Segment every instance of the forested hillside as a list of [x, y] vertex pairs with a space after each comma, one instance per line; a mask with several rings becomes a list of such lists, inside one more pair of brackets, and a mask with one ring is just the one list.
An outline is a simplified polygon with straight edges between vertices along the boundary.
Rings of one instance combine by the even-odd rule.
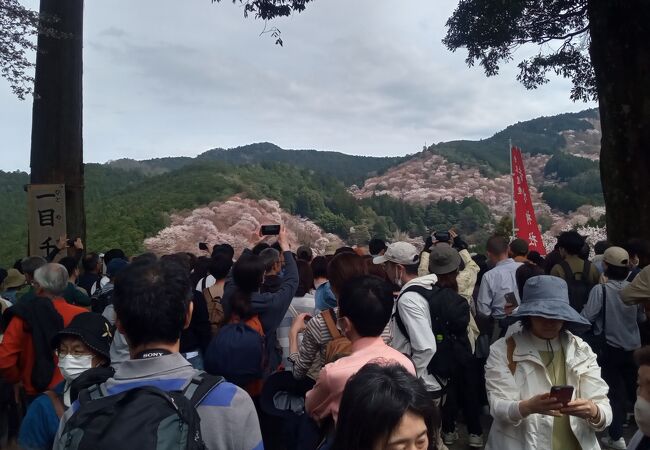
[[[290, 213], [311, 219], [325, 230], [351, 241], [366, 241], [370, 235], [389, 236], [398, 231], [404, 231], [413, 236], [423, 236], [434, 222], [441, 229], [454, 225], [471, 233], [481, 231], [491, 224], [490, 210], [473, 198], [461, 203], [443, 202], [438, 205], [416, 206], [388, 197], [377, 197], [359, 201], [349, 193], [343, 183], [330, 176], [315, 174], [309, 170], [277, 163], [271, 163], [235, 166], [218, 161], [202, 161], [159, 175], [145, 175], [141, 172], [93, 164], [86, 167], [87, 248], [98, 250], [119, 247], [132, 254], [143, 250], [143, 241], [168, 225], [170, 213], [189, 209], [242, 194], [253, 199], [271, 199], [279, 201], [281, 207]], [[12, 236], [0, 244], [0, 267], [5, 267], [24, 255], [26, 247], [26, 196], [22, 186], [28, 182], [28, 174], [0, 172], [0, 185], [4, 186], [6, 193], [0, 200], [0, 207], [11, 212], [0, 219], [6, 236]]]
[[[533, 181], [531, 192], [544, 228], [569, 216], [559, 214], [577, 210], [583, 204], [601, 205], [602, 199], [597, 159], [600, 132], [597, 110], [589, 110], [579, 113], [540, 118], [513, 125], [485, 140], [440, 143], [410, 157], [378, 158], [308, 150], [284, 150], [270, 143], [260, 143], [228, 150], [214, 149], [195, 157], [172, 157], [138, 161], [124, 159], [104, 164], [86, 164], [86, 199], [88, 248], [101, 250], [119, 246], [131, 254], [143, 250], [143, 241], [170, 224], [170, 214], [225, 200], [237, 194], [253, 199], [277, 200], [284, 211], [312, 220], [327, 232], [334, 233], [351, 243], [361, 243], [373, 235], [389, 237], [400, 230], [416, 238], [432, 230], [456, 226], [477, 243], [483, 243], [496, 218], [509, 212], [508, 138], [527, 153], [527, 170]], [[20, 172], [0, 172], [1, 207], [0, 226], [3, 232], [0, 248], [0, 267], [12, 264], [16, 258], [24, 256], [26, 246], [26, 196], [23, 186], [28, 183], [28, 175]]]
[[568, 140], [561, 134], [569, 129], [578, 132], [594, 129], [594, 125], [583, 119], [598, 119], [598, 112], [595, 108], [577, 113], [569, 113], [548, 117], [542, 117], [512, 125], [489, 138], [477, 141], [455, 141], [445, 142], [429, 147], [429, 151], [444, 156], [449, 162], [458, 164], [462, 166], [478, 167], [484, 175], [493, 176], [508, 173], [510, 169], [509, 162], [508, 145], [509, 141], [531, 155], [541, 154], [552, 155], [566, 147]]
[[121, 168], [138, 170], [148, 175], [160, 174], [181, 168], [196, 161], [217, 161], [237, 165], [269, 163], [282, 163], [309, 170], [318, 174], [331, 176], [347, 185], [362, 183], [369, 176], [381, 175], [389, 168], [394, 166], [407, 159], [407, 157], [376, 157], [349, 155], [337, 152], [309, 150], [285, 150], [270, 142], [252, 144], [230, 149], [213, 149], [201, 154], [194, 159], [185, 157], [169, 158], [159, 158], [142, 161], [124, 159], [111, 162], [111, 166]]

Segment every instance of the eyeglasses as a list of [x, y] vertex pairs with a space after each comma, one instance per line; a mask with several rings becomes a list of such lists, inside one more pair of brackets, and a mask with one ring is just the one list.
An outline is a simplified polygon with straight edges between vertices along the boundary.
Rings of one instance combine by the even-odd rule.
[[83, 356], [88, 355], [90, 354], [82, 350], [80, 350], [64, 351], [59, 349], [55, 351], [57, 352], [56, 353], [59, 358], [63, 358], [69, 355], [77, 357], [78, 356]]

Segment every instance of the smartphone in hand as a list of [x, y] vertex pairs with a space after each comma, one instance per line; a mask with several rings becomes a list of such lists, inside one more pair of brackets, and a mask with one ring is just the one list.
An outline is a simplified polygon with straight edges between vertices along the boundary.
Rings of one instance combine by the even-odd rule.
[[509, 292], [504, 295], [507, 304], [513, 305], [514, 307], [518, 307], [519, 303], [516, 296], [514, 292]]
[[279, 235], [281, 227], [278, 223], [273, 225], [262, 225], [260, 231], [261, 235], [265, 236], [270, 235]]
[[562, 386], [552, 386], [550, 393], [550, 397], [554, 398], [565, 407], [566, 407], [569, 402], [571, 402], [573, 396], [574, 386], [564, 385]]

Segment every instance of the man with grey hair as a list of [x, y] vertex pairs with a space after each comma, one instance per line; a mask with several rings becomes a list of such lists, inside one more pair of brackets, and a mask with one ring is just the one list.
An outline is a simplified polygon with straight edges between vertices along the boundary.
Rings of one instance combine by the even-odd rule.
[[24, 298], [6, 312], [8, 323], [0, 348], [0, 377], [11, 383], [23, 382], [29, 404], [39, 393], [52, 388], [63, 380], [62, 376], [55, 362], [51, 346], [52, 337], [68, 324], [78, 314], [86, 312], [86, 309], [69, 304], [60, 296], [67, 286], [68, 276], [66, 268], [59, 264], [49, 263], [34, 270], [32, 282], [35, 296], [29, 300]]
[[56, 263], [49, 263], [38, 268], [34, 273], [33, 285], [38, 296], [42, 297], [46, 297], [52, 300], [61, 296], [67, 286], [69, 276], [67, 269], [63, 265]]
[[284, 262], [284, 256], [279, 251], [274, 248], [267, 248], [261, 252], [259, 256], [265, 267], [264, 281], [260, 289], [261, 293], [269, 292], [270, 293], [274, 293], [278, 291], [282, 283], [282, 279], [280, 275]]

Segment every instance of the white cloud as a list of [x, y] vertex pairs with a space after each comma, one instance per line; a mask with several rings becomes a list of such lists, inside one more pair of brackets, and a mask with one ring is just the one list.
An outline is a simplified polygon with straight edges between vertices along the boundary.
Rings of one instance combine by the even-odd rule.
[[[536, 91], [527, 91], [515, 81], [515, 65], [504, 66], [501, 76], [487, 79], [479, 68], [465, 66], [465, 52], [449, 53], [441, 43], [445, 22], [456, 4], [455, 0], [355, 0], [316, 0], [301, 14], [271, 23], [281, 29], [285, 47], [275, 46], [272, 36], [259, 34], [265, 26], [260, 22], [243, 18], [241, 6], [226, 1], [214, 5], [208, 0], [111, 0], [96, 0], [85, 4], [84, 133], [85, 161], [100, 162], [121, 157], [142, 158], [177, 155], [194, 155], [213, 147], [229, 147], [266, 140], [287, 148], [312, 148], [358, 154], [399, 155], [419, 151], [424, 142], [486, 137], [516, 121], [594, 106], [573, 103], [568, 99], [569, 81], [559, 79]], [[32, 104], [13, 99], [5, 82], [0, 81], [0, 133], [4, 139], [0, 169], [28, 169]]]

